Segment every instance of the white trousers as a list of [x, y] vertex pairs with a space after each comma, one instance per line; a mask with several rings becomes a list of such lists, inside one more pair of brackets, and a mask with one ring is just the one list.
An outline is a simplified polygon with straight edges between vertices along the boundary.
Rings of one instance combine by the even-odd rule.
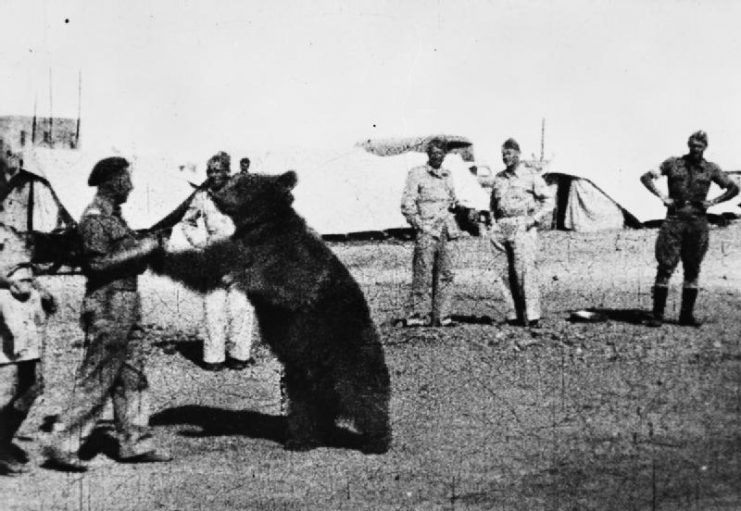
[[255, 317], [254, 309], [248, 300], [245, 294], [233, 286], [226, 288], [219, 288], [207, 294], [204, 299], [204, 306], [207, 335], [203, 348], [203, 360], [207, 363], [221, 363], [225, 361], [227, 354], [230, 358], [245, 362], [250, 358]]

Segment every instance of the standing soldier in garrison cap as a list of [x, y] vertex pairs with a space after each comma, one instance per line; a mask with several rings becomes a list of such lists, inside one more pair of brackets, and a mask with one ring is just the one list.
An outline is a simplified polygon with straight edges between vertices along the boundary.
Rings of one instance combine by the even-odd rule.
[[[704, 159], [703, 154], [708, 144], [707, 134], [703, 131], [697, 131], [688, 138], [689, 153], [681, 157], [671, 157], [661, 164], [659, 171], [651, 170], [641, 176], [641, 182], [650, 192], [659, 197], [667, 208], [667, 216], [661, 227], [656, 243], [655, 252], [658, 266], [653, 293], [653, 315], [646, 325], [659, 327], [663, 321], [670, 277], [681, 259], [683, 267], [684, 279], [679, 325], [700, 326], [699, 322], [695, 319], [693, 311], [698, 292], [698, 280], [701, 263], [708, 247], [708, 224], [706, 213], [708, 208], [732, 198], [739, 193], [738, 186], [715, 164]], [[724, 189], [724, 193], [712, 200], [706, 200], [711, 181]], [[665, 174], [668, 184], [668, 196], [663, 195], [656, 187], [654, 180], [658, 178]]]
[[138, 239], [121, 216], [121, 204], [125, 203], [132, 189], [128, 161], [118, 156], [100, 160], [92, 170], [87, 184], [98, 187], [95, 197], [83, 213], [79, 226], [83, 256], [83, 271], [87, 279], [81, 320], [86, 336], [84, 360], [76, 375], [72, 397], [54, 425], [50, 443], [46, 450], [48, 465], [59, 470], [81, 472], [87, 469], [77, 454], [80, 444], [91, 432], [108, 398], [112, 397], [115, 425], [119, 443], [118, 460], [124, 462], [158, 462], [171, 460], [169, 455], [153, 446], [149, 430], [148, 383], [144, 370], [143, 333], [141, 327], [140, 297], [137, 288], [138, 275], [146, 269], [146, 257], [160, 248], [161, 243], [154, 237]]
[[538, 276], [536, 264], [537, 238], [537, 227], [553, 207], [553, 197], [546, 183], [536, 170], [520, 164], [520, 146], [514, 139], [510, 138], [502, 144], [502, 158], [506, 168], [488, 181], [481, 184], [492, 186], [491, 203], [491, 212], [495, 220], [490, 235], [491, 243], [496, 250], [505, 254], [508, 262], [502, 267], [501, 279], [505, 289], [504, 298], [508, 304], [506, 318], [509, 323], [529, 327], [537, 326], [541, 317]]

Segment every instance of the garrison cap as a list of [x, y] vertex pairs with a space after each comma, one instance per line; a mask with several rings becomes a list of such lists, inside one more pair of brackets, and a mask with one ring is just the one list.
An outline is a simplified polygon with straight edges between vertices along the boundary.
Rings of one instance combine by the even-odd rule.
[[101, 160], [96, 163], [92, 170], [88, 180], [88, 186], [99, 186], [129, 167], [129, 163], [125, 158], [119, 157], [110, 157]]
[[509, 138], [503, 143], [502, 148], [503, 149], [512, 149], [518, 152], [520, 152], [520, 147], [518, 143], [515, 139], [511, 138]]
[[708, 136], [706, 132], [702, 130], [699, 130], [689, 136], [688, 143], [689, 143], [694, 140], [703, 144], [704, 144], [706, 148], [708, 145]]

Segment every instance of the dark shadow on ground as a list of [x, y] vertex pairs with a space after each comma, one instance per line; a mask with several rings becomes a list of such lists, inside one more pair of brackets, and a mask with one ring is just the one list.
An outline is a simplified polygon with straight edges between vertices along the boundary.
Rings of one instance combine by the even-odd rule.
[[452, 315], [451, 318], [454, 321], [458, 323], [469, 324], [492, 325], [497, 322], [492, 317], [485, 315], [480, 316], [466, 315]]
[[100, 453], [112, 459], [117, 459], [118, 455], [118, 441], [115, 435], [115, 429], [113, 425], [110, 421], [100, 421], [80, 449], [79, 454], [80, 459], [84, 461], [90, 460]]
[[161, 348], [163, 352], [169, 355], [177, 353], [197, 366], [204, 369], [203, 354], [203, 342], [200, 340], [178, 340], [174, 341], [166, 340], [161, 340], [153, 343], [155, 347]]
[[[190, 437], [239, 436], [244, 436], [257, 439], [267, 439], [284, 445], [286, 438], [286, 416], [269, 415], [249, 410], [231, 410], [199, 405], [185, 405], [164, 410], [152, 416], [149, 423], [153, 426], [168, 426], [179, 425], [192, 426], [200, 429], [189, 428], [180, 431], [180, 435]], [[349, 449], [359, 449], [362, 443], [362, 438], [358, 434], [336, 426], [325, 443], [326, 447]]]

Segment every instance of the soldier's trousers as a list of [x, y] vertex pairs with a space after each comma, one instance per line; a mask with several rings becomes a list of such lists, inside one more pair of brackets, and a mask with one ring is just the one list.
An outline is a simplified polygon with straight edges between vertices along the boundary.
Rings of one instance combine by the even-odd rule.
[[411, 313], [426, 317], [432, 312], [431, 317], [433, 321], [447, 317], [450, 313], [452, 286], [454, 279], [453, 263], [451, 249], [447, 234], [444, 232], [438, 237], [418, 232], [414, 248], [412, 285], [410, 305]]
[[255, 314], [254, 309], [243, 292], [234, 286], [217, 289], [207, 294], [204, 299], [207, 335], [203, 348], [203, 360], [207, 363], [220, 363], [225, 361], [225, 356], [241, 361], [245, 361], [250, 358], [252, 343], [253, 328], [255, 321]]
[[540, 302], [539, 279], [536, 263], [537, 239], [537, 230], [533, 228], [527, 231], [524, 227], [525, 218], [515, 217], [498, 220], [498, 227], [493, 230], [490, 238], [496, 251], [505, 255], [507, 264], [502, 264], [500, 275], [506, 307], [506, 320], [517, 320], [521, 322], [539, 320], [541, 316]]
[[17, 431], [27, 416], [33, 404], [43, 390], [43, 379], [41, 373], [41, 364], [39, 360], [30, 360], [20, 362], [0, 365], [0, 456], [6, 453]]
[[153, 448], [149, 432], [149, 409], [148, 382], [144, 372], [145, 358], [141, 325], [140, 297], [137, 291], [128, 291], [100, 289], [86, 295], [83, 304], [82, 322], [86, 335], [86, 347], [83, 361], [76, 376], [71, 396], [55, 428], [60, 447], [67, 451], [74, 451], [93, 429], [110, 396], [113, 402], [114, 420], [120, 448], [119, 455], [123, 458], [145, 453]]
[[709, 232], [707, 219], [704, 215], [684, 218], [667, 217], [661, 227], [656, 242], [655, 253], [658, 264], [655, 286], [668, 287], [669, 280], [681, 259], [684, 275], [684, 287], [691, 288], [697, 288], [702, 260], [707, 252], [709, 241]]

